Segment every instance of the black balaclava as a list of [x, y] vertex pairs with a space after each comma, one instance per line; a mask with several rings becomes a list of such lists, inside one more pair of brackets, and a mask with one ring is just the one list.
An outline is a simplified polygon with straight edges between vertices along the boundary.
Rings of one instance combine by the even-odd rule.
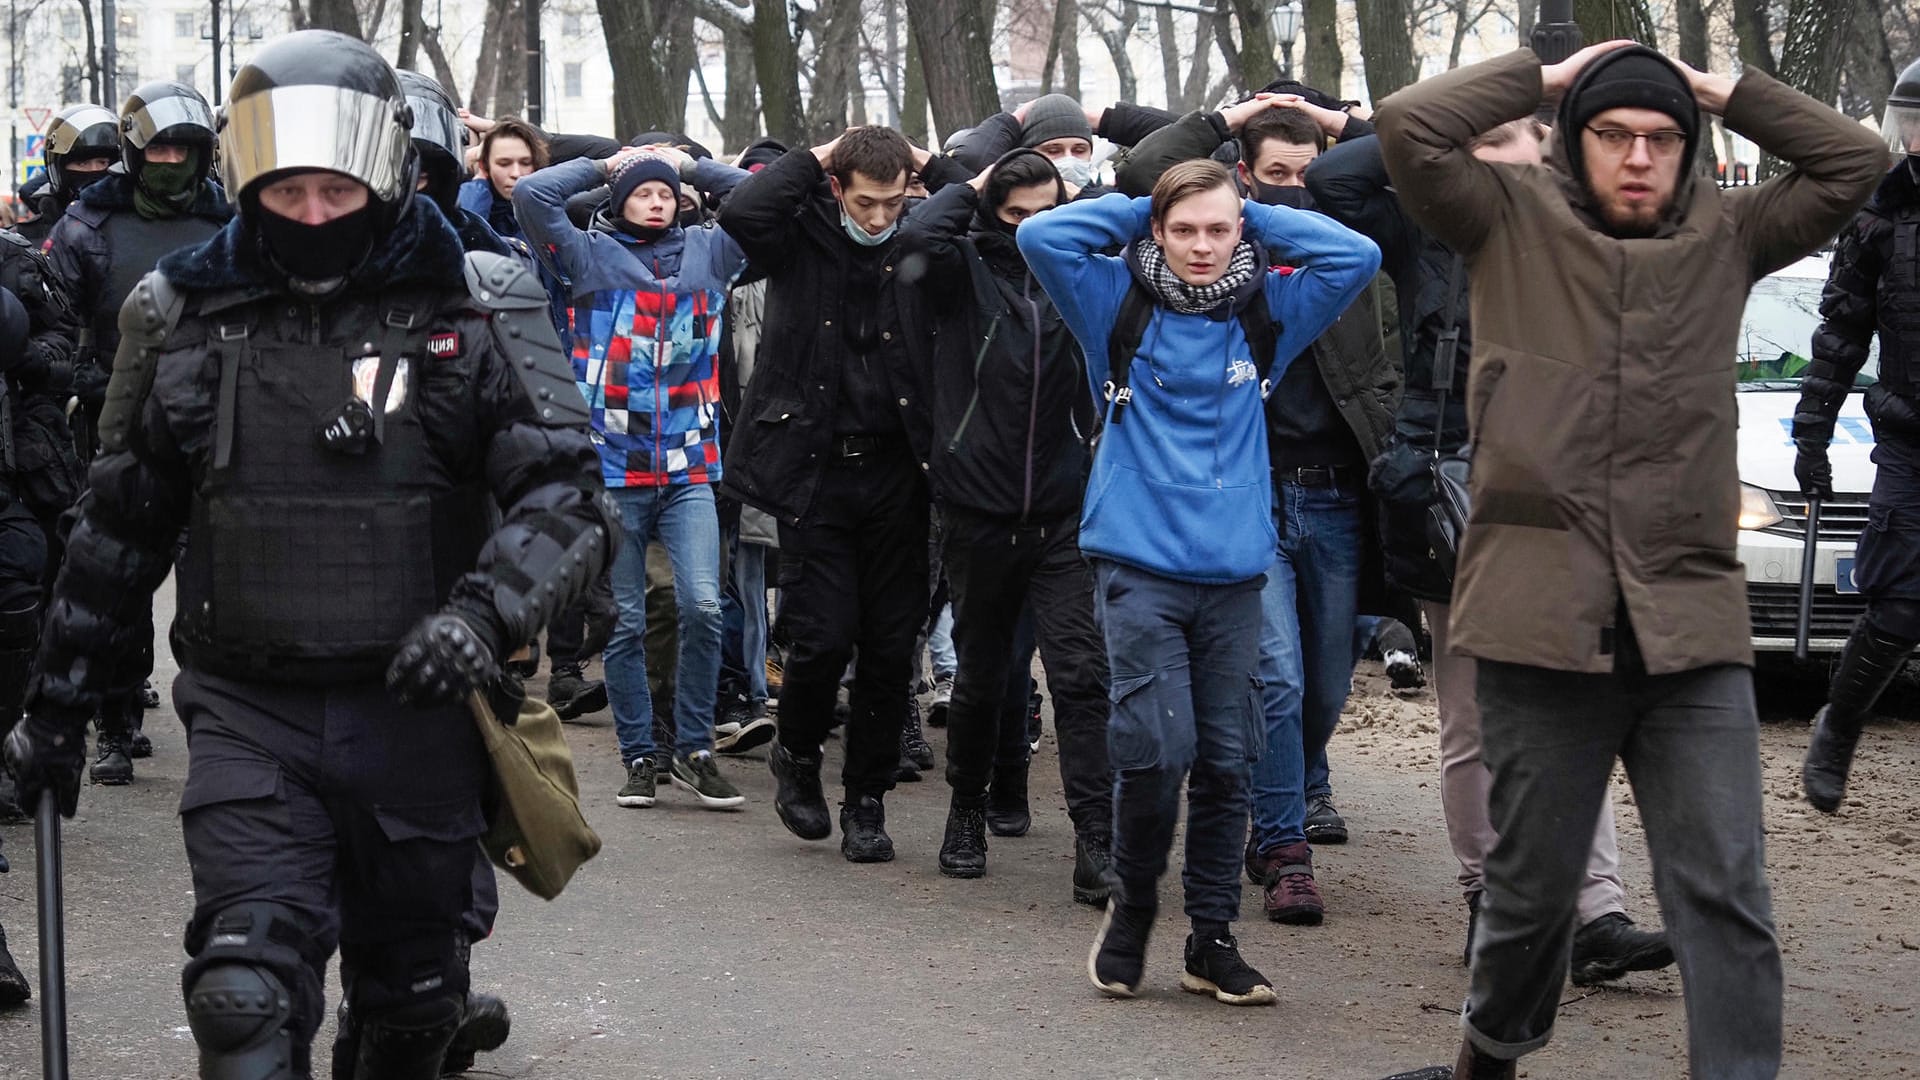
[[365, 260], [372, 246], [377, 206], [371, 199], [365, 207], [319, 225], [306, 225], [255, 206], [254, 222], [262, 243], [273, 262], [295, 279], [311, 283], [328, 283], [347, 277]]

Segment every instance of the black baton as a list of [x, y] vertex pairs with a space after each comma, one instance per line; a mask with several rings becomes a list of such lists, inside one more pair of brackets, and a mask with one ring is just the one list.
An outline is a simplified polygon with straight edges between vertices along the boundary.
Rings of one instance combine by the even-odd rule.
[[1808, 498], [1806, 537], [1801, 570], [1798, 616], [1796, 630], [1795, 659], [1803, 661], [1808, 659], [1815, 571], [1822, 503], [1822, 497], [1814, 495]]
[[67, 1025], [64, 974], [64, 947], [60, 811], [54, 789], [43, 790], [35, 817], [41, 1006], [40, 1010], [43, 1080], [68, 1080]]

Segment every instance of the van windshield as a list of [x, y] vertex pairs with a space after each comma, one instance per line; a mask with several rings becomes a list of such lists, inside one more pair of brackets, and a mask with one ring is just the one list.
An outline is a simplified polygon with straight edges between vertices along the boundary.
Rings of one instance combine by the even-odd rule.
[[[1824, 281], [1818, 278], [1774, 276], [1761, 280], [1752, 290], [1743, 317], [1736, 357], [1738, 390], [1797, 390], [1810, 363], [1811, 341], [1820, 322], [1819, 307]], [[1872, 385], [1877, 377], [1878, 343], [1876, 336], [1867, 362], [1855, 381], [1856, 389]]]

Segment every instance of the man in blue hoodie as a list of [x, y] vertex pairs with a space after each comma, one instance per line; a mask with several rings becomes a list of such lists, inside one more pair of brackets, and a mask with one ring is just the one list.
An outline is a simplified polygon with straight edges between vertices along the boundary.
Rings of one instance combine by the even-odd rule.
[[[1106, 416], [1082, 513], [1080, 548], [1092, 559], [1113, 689], [1108, 744], [1116, 784], [1111, 865], [1117, 882], [1088, 960], [1090, 978], [1102, 992], [1126, 998], [1137, 992], [1185, 780], [1189, 794], [1184, 906], [1191, 922], [1182, 987], [1236, 1006], [1273, 1003], [1272, 983], [1242, 960], [1229, 928], [1238, 915], [1240, 855], [1248, 830], [1250, 767], [1265, 740], [1258, 667], [1262, 588], [1277, 540], [1272, 518], [1263, 399], [1286, 365], [1337, 318], [1377, 270], [1380, 255], [1374, 243], [1323, 217], [1242, 200], [1226, 167], [1205, 159], [1175, 165], [1160, 178], [1150, 199], [1114, 195], [1053, 210], [1022, 225], [1016, 243], [1086, 353], [1091, 385], [1106, 390]], [[1122, 365], [1109, 359], [1109, 336], [1143, 301], [1149, 305], [1139, 344]], [[1258, 348], [1248, 331], [1264, 328]]]
[[[723, 196], [748, 173], [667, 147], [627, 148], [608, 160], [575, 159], [520, 179], [513, 188], [513, 210], [537, 249], [550, 252], [572, 286], [572, 354], [575, 376], [588, 402], [605, 485], [618, 506], [626, 540], [612, 567], [617, 622], [605, 654], [607, 681], [627, 781], [615, 800], [631, 809], [653, 806], [657, 780], [645, 651], [646, 545], [658, 537], [672, 560], [679, 613], [675, 740], [669, 775], [709, 809], [737, 808], [745, 799], [719, 771], [712, 753], [722, 622], [719, 575], [720, 536], [713, 487], [720, 480], [718, 347], [727, 291], [747, 265], [742, 249], [718, 227], [684, 228], [678, 224], [682, 177], [714, 199]], [[566, 214], [568, 197], [607, 184], [612, 198], [586, 231], [575, 227]]]

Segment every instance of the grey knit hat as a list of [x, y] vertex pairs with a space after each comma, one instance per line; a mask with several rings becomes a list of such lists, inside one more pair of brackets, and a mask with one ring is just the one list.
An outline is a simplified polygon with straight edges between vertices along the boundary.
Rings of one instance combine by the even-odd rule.
[[1093, 132], [1080, 102], [1063, 94], [1048, 94], [1037, 99], [1029, 105], [1022, 131], [1022, 146], [1033, 147], [1055, 139], [1073, 137], [1093, 141]]

